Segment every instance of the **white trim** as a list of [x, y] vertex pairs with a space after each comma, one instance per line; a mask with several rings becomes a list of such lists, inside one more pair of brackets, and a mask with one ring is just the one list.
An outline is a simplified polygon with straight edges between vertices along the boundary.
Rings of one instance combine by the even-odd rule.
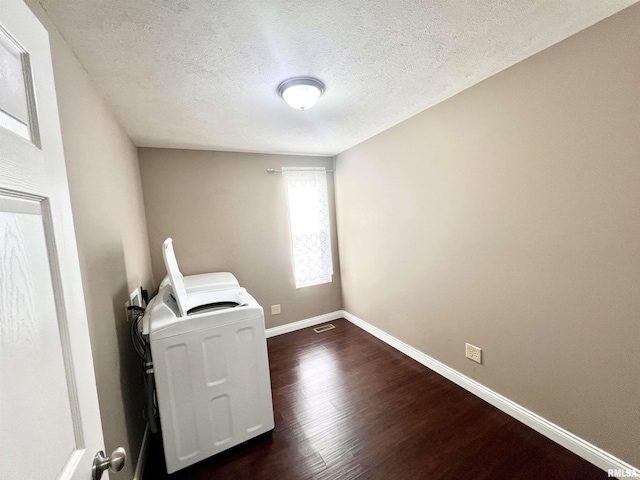
[[329, 283], [331, 283], [333, 274], [330, 275], [322, 279], [298, 284], [297, 282], [296, 284], [296, 289], [319, 285]]
[[150, 441], [149, 428], [148, 423], [145, 428], [136, 466], [133, 478], [132, 480], [143, 480], [144, 470]]
[[342, 310], [333, 312], [317, 316], [302, 320], [276, 327], [270, 328], [266, 330], [266, 337], [269, 338], [302, 329], [322, 323], [338, 319], [344, 317], [345, 314]]
[[342, 317], [410, 357], [477, 396], [574, 453], [605, 471], [618, 469], [630, 472], [635, 472], [635, 476], [640, 478], [640, 469], [633, 466], [595, 446], [583, 439], [562, 428], [451, 368], [350, 313], [343, 310], [338, 318]]

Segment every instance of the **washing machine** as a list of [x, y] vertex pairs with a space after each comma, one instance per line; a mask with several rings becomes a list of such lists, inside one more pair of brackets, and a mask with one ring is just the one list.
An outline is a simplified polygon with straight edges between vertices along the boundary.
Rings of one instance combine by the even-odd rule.
[[180, 308], [173, 286], [169, 283], [161, 287], [146, 309], [144, 322], [149, 336], [167, 472], [172, 473], [274, 429], [274, 423], [263, 309], [245, 289], [240, 287], [206, 291], [206, 304], [192, 306], [186, 311]]

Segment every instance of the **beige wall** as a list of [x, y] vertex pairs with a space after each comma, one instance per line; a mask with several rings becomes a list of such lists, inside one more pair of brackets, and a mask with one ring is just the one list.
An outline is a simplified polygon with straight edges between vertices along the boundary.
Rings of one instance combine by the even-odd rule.
[[[337, 156], [336, 198], [344, 305], [345, 309], [553, 422], [634, 465], [640, 466], [640, 358], [637, 354], [640, 328], [640, 3]], [[483, 348], [484, 364], [480, 366], [464, 358], [465, 341]]]
[[52, 26], [38, 5], [29, 4], [50, 32], [54, 71], [62, 134], [91, 340], [102, 421], [107, 453], [121, 445], [126, 448], [130, 459], [118, 478], [132, 478], [142, 439], [145, 423], [142, 417], [144, 393], [141, 366], [129, 339], [129, 326], [126, 321], [125, 306], [129, 292], [141, 285], [151, 289], [153, 283], [137, 153], [136, 149], [96, 91], [91, 81], [66, 44]]
[[[285, 189], [281, 175], [266, 173], [267, 168], [279, 168], [283, 166], [321, 166], [332, 169], [332, 159], [324, 157], [302, 157], [277, 155], [140, 148], [139, 154], [153, 268], [157, 285], [166, 274], [160, 247], [165, 238], [172, 237], [179, 265], [184, 275], [216, 271], [231, 271], [265, 309], [265, 320], [268, 328], [312, 317], [341, 309], [341, 296], [333, 198], [333, 177], [328, 175], [334, 267], [335, 274], [332, 283], [296, 289], [294, 283], [290, 250]], [[281, 304], [282, 314], [273, 317], [270, 312], [270, 305]]]

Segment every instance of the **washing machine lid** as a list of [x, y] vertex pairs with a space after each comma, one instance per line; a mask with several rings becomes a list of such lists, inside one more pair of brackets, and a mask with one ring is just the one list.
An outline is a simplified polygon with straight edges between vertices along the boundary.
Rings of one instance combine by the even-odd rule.
[[187, 292], [183, 281], [183, 277], [178, 266], [173, 247], [172, 238], [167, 238], [163, 244], [163, 256], [168, 275], [173, 291], [173, 295], [176, 302], [179, 313], [179, 316], [186, 316], [189, 309], [189, 301]]
[[174, 251], [172, 238], [167, 238], [163, 244], [163, 256], [169, 282], [172, 287], [177, 306], [180, 316], [185, 317], [192, 308], [201, 306], [205, 303], [210, 303], [208, 299], [211, 291], [222, 289], [235, 288], [239, 287], [237, 280], [230, 272], [219, 272], [211, 274], [204, 274], [188, 277], [184, 277], [180, 271]]

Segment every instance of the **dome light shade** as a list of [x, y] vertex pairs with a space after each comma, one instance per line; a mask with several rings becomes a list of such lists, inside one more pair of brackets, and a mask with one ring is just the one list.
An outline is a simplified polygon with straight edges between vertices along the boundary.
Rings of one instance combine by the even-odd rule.
[[283, 81], [278, 88], [278, 94], [292, 107], [303, 111], [313, 106], [324, 92], [325, 88], [324, 84], [320, 81], [314, 78], [308, 77], [296, 77]]

